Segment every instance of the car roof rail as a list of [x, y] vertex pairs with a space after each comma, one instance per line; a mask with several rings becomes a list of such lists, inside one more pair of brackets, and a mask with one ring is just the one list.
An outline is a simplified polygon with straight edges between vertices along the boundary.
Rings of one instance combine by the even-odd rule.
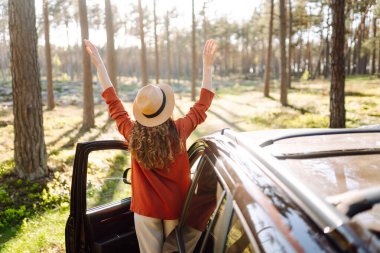
[[299, 180], [283, 169], [283, 165], [274, 157], [269, 154], [258, 145], [251, 145], [247, 140], [230, 130], [228, 131], [224, 131], [224, 135], [235, 140], [241, 146], [248, 151], [257, 162], [258, 166], [263, 167], [270, 177], [280, 185], [282, 185], [283, 190], [288, 193], [289, 197], [299, 205], [302, 206], [306, 213], [319, 225], [321, 229], [327, 233], [333, 230], [348, 221], [347, 217], [340, 213], [331, 205], [321, 197], [313, 192]]
[[337, 209], [346, 215], [351, 218], [357, 214], [370, 209], [376, 204], [380, 203], [380, 186], [375, 186], [377, 187], [372, 187], [364, 189], [359, 189], [353, 190], [340, 194], [332, 196], [327, 197], [326, 200], [330, 203], [336, 206]]
[[281, 136], [277, 138], [271, 139], [264, 142], [259, 145], [262, 148], [273, 144], [276, 142], [281, 140], [294, 138], [301, 137], [307, 137], [323, 135], [330, 135], [345, 134], [366, 133], [380, 133], [380, 128], [352, 128], [348, 129], [324, 129], [315, 131], [305, 132], [297, 134], [290, 134]]
[[280, 160], [291, 159], [306, 159], [323, 158], [327, 157], [346, 156], [367, 155], [369, 155], [380, 154], [380, 148], [364, 148], [362, 149], [341, 149], [337, 150], [319, 151], [311, 152], [289, 153], [273, 153], [272, 155], [278, 159]]

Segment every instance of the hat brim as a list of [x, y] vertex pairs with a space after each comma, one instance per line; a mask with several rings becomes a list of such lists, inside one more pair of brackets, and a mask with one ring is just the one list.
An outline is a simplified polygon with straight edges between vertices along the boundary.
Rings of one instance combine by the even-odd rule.
[[166, 98], [166, 103], [164, 108], [162, 112], [157, 116], [153, 118], [147, 118], [139, 109], [136, 103], [136, 99], [134, 100], [133, 107], [133, 113], [136, 121], [140, 123], [142, 125], [148, 127], [152, 127], [160, 125], [170, 118], [172, 116], [175, 104], [174, 93], [170, 85], [164, 84], [157, 84], [158, 87], [162, 89], [165, 94]]

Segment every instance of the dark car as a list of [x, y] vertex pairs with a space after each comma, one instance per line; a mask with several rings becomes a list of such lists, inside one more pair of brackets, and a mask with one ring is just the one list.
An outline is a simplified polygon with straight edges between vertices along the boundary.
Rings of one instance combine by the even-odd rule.
[[[380, 156], [380, 130], [375, 128], [337, 129], [302, 129], [274, 130], [240, 133], [236, 133], [228, 129], [197, 140], [188, 150], [192, 181], [178, 226], [167, 239], [164, 248], [167, 252], [177, 251], [214, 252], [380, 252]], [[71, 208], [66, 227], [66, 252], [139, 252], [137, 240], [134, 229], [133, 214], [129, 209], [131, 198], [126, 169], [129, 165], [129, 156], [127, 147], [123, 141], [98, 141], [77, 144], [71, 194]]]

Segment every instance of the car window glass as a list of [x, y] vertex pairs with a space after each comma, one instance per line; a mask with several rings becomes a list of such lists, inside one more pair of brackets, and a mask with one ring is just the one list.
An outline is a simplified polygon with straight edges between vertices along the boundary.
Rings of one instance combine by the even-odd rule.
[[191, 177], [193, 177], [198, 167], [199, 163], [201, 159], [201, 158], [200, 154], [197, 158], [193, 159], [190, 165], [191, 167], [190, 166]]
[[226, 238], [224, 253], [246, 253], [255, 252], [243, 227], [241, 222], [236, 214], [234, 213], [230, 224], [227, 236], [227, 240]]
[[[217, 174], [215, 173], [214, 166], [205, 154], [204, 156], [198, 158], [193, 164], [192, 171], [200, 170], [200, 174], [197, 181], [193, 192], [191, 198], [187, 211], [187, 215], [185, 219], [185, 227], [183, 230], [184, 241], [186, 246], [186, 250], [190, 252], [197, 246], [199, 250], [204, 239], [198, 240], [202, 233], [206, 235], [206, 230], [212, 228], [213, 220], [218, 218], [224, 209], [225, 197], [224, 190], [218, 180]], [[208, 236], [210, 239], [206, 240], [205, 247], [206, 248], [205, 252], [209, 252], [213, 247], [214, 242], [213, 231], [209, 231]], [[187, 240], [191, 237], [186, 235], [188, 233], [192, 234], [192, 239], [197, 234], [197, 240]], [[222, 203], [217, 210], [216, 210], [218, 203]]]
[[87, 209], [122, 200], [131, 196], [131, 192], [130, 185], [123, 183], [123, 174], [126, 169], [130, 167], [130, 156], [129, 152], [121, 150], [100, 150], [91, 152], [88, 157], [86, 191], [86, 199]]
[[[219, 199], [219, 203], [218, 207], [212, 215], [209, 220], [208, 227], [206, 228], [210, 231], [206, 234], [204, 245], [204, 252], [213, 252], [216, 248], [220, 240], [224, 241], [224, 238], [219, 237], [218, 232], [222, 231], [223, 230], [226, 223], [226, 222], [223, 218], [223, 214], [225, 210], [226, 206], [227, 199], [224, 191], [220, 191], [221, 195], [221, 199]], [[222, 188], [217, 187], [220, 189]]]
[[[188, 205], [187, 215], [185, 219], [185, 224], [198, 230], [203, 231], [205, 228], [210, 217], [213, 213], [215, 209], [217, 200], [217, 192], [218, 186], [217, 176], [214, 171], [213, 166], [209, 161], [209, 160], [204, 157], [203, 156], [204, 162], [197, 162], [193, 165], [198, 165], [197, 170], [201, 170], [201, 174], [200, 174], [197, 182], [195, 182], [196, 186], [191, 198], [189, 206]], [[199, 167], [203, 165], [200, 169]]]

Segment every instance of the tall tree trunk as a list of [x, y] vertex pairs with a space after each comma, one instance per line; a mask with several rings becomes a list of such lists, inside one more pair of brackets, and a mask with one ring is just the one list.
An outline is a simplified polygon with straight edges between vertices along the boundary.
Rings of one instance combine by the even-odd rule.
[[290, 88], [291, 88], [291, 84], [292, 68], [291, 62], [292, 56], [292, 32], [293, 34], [292, 28], [292, 24], [293, 20], [292, 15], [292, 7], [291, 0], [288, 0], [289, 17], [288, 22], [288, 32], [289, 36], [288, 51], [288, 61], [287, 65], [288, 69], [287, 87]]
[[117, 90], [117, 67], [115, 51], [114, 40], [114, 27], [112, 10], [111, 1], [109, 0], [105, 0], [105, 19], [107, 38], [107, 67], [110, 79], [112, 83], [116, 90]]
[[376, 72], [376, 32], [377, 28], [376, 24], [377, 18], [375, 17], [373, 17], [373, 41], [372, 58], [372, 66], [371, 73], [373, 76]]
[[356, 42], [353, 51], [352, 60], [353, 64], [352, 73], [354, 75], [358, 73], [358, 57], [359, 59], [358, 54], [358, 42]]
[[378, 52], [379, 50], [378, 55], [378, 64], [377, 69], [378, 67], [377, 73], [380, 74], [380, 41], [378, 41], [379, 47], [379, 48]]
[[155, 76], [156, 82], [158, 85], [159, 81], [159, 55], [158, 46], [157, 29], [157, 24], [156, 7], [156, 0], [153, 0], [153, 4], [154, 4], [153, 8], [154, 18], [154, 34], [155, 52]]
[[273, 22], [274, 4], [274, 0], [271, 0], [270, 7], [270, 17], [268, 37], [268, 46], [266, 60], [265, 78], [264, 95], [265, 97], [269, 97], [270, 93], [270, 76], [271, 66], [271, 62], [272, 54], [271, 56], [272, 50], [272, 46], [273, 26]]
[[331, 6], [333, 19], [332, 22], [332, 42], [331, 65], [331, 77], [330, 100], [330, 128], [345, 128], [345, 79], [344, 62], [345, 20], [345, 16], [344, 12], [345, 8], [345, 0], [340, 0], [338, 1], [332, 1]]
[[144, 17], [142, 8], [141, 4], [141, 0], [138, 0], [138, 4], [139, 20], [139, 28], [141, 47], [141, 63], [142, 81], [142, 85], [144, 86], [148, 84], [147, 73], [146, 51], [144, 27]]
[[347, 48], [346, 59], [346, 66], [347, 64], [346, 74], [349, 75], [351, 74], [351, 50], [352, 52], [351, 47], [348, 46]]
[[168, 80], [168, 84], [171, 85], [172, 72], [171, 55], [170, 35], [170, 14], [168, 10], [167, 13], [165, 20], [166, 33], [167, 47], [166, 45], [167, 51], [167, 65], [168, 77], [167, 75]]
[[50, 110], [54, 109], [55, 104], [54, 101], [53, 81], [52, 76], [52, 72], [51, 51], [50, 44], [49, 23], [49, 15], [48, 2], [47, 0], [43, 0], [43, 6], [44, 24], [45, 46], [45, 53], [47, 69], [47, 109]]
[[195, 101], [196, 93], [196, 88], [195, 90], [196, 84], [196, 37], [195, 39], [196, 33], [195, 13], [194, 6], [194, 0], [192, 0], [192, 78], [191, 97], [192, 101]]
[[[325, 46], [326, 44], [325, 53], [325, 62], [324, 66], [323, 73], [325, 79], [328, 79], [330, 75], [330, 46], [329, 29], [328, 27], [325, 41]], [[327, 20], [327, 24], [330, 24], [330, 8], [328, 11]]]
[[84, 39], [88, 39], [89, 37], [88, 25], [87, 12], [86, 0], [78, 0], [79, 8], [79, 14], [81, 31], [82, 45], [82, 53], [83, 75], [83, 118], [82, 127], [84, 131], [90, 128], [94, 127], [95, 123], [94, 114], [94, 102], [93, 95], [92, 78], [91, 65], [90, 58], [85, 48]]
[[15, 171], [19, 177], [33, 179], [40, 178], [48, 174], [46, 151], [44, 137], [42, 103], [37, 47], [37, 40], [35, 8], [35, 4], [34, 0], [9, 0], [8, 4], [11, 62], [13, 106], [14, 122], [14, 149]]
[[357, 45], [357, 50], [356, 55], [357, 59], [356, 60], [357, 64], [356, 73], [358, 74], [362, 74], [362, 71], [363, 57], [361, 53], [362, 49], [362, 44], [363, 38], [365, 31], [364, 32], [365, 26], [365, 22], [364, 22], [360, 24], [358, 40]]
[[285, 0], [280, 0], [279, 4], [280, 14], [280, 46], [281, 54], [280, 59], [281, 63], [280, 78], [280, 86], [281, 90], [280, 99], [281, 103], [283, 106], [287, 106], [288, 102], [287, 101], [287, 85], [286, 80], [287, 82], [286, 57], [286, 17]]
[[203, 38], [204, 44], [207, 40], [208, 36], [207, 19], [206, 11], [207, 7], [207, 1], [205, 0], [203, 4], [202, 12], [203, 18]]

